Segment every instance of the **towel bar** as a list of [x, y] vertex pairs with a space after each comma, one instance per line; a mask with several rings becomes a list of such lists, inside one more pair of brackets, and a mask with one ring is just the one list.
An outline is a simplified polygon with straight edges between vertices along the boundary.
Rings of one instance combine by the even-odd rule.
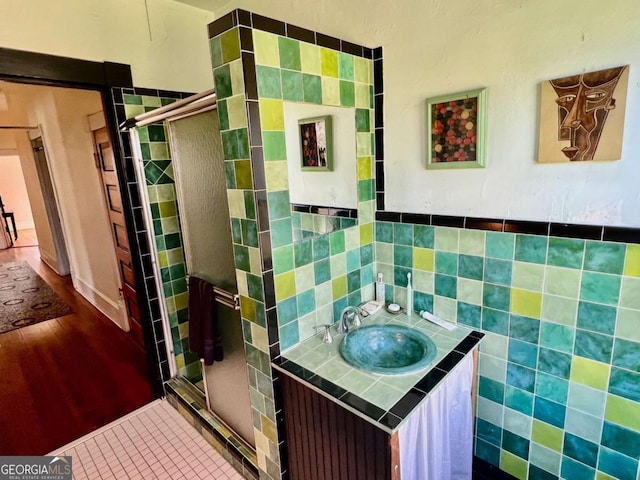
[[[231, 292], [215, 286], [213, 286], [214, 298], [216, 302], [235, 310], [240, 310], [239, 295], [236, 293]], [[187, 290], [188, 286], [189, 275], [186, 276], [187, 284]]]

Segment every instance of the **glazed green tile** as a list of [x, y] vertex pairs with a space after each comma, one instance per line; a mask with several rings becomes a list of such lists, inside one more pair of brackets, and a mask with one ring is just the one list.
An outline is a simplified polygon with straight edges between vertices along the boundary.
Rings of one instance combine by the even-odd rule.
[[257, 222], [253, 220], [241, 219], [242, 234], [243, 244], [247, 246], [256, 247], [256, 249], [259, 245], [258, 241]]
[[141, 143], [140, 146], [142, 159], [146, 161], [151, 159], [150, 144], [148, 143]]
[[483, 296], [483, 284], [479, 281], [462, 278], [458, 278], [457, 293], [458, 300], [475, 305], [481, 305]]
[[168, 146], [166, 143], [150, 143], [150, 152], [152, 160], [165, 160], [169, 159]]
[[613, 346], [613, 337], [580, 329], [577, 329], [575, 339], [574, 354], [583, 357], [605, 363], [610, 363]]
[[274, 161], [285, 160], [287, 159], [286, 148], [286, 143], [284, 131], [263, 131], [262, 133], [264, 157], [265, 161]]
[[482, 329], [501, 335], [508, 335], [509, 325], [509, 316], [507, 312], [484, 307], [482, 309]]
[[341, 79], [352, 80], [354, 79], [354, 56], [340, 52], [338, 55], [338, 64], [339, 76]]
[[332, 290], [332, 298], [335, 299], [341, 298], [347, 295], [348, 289], [348, 279], [347, 275], [343, 275], [338, 277], [334, 277], [331, 282]]
[[443, 227], [435, 227], [435, 248], [438, 250], [442, 250], [450, 252], [456, 252], [457, 254], [459, 248], [458, 235], [459, 230], [458, 229]]
[[[640, 432], [634, 431], [605, 421], [604, 423], [602, 435], [602, 445], [617, 451], [629, 457], [637, 459], [640, 458]], [[637, 462], [636, 464], [636, 471], [637, 469]]]
[[368, 133], [360, 132], [356, 132], [356, 151], [358, 156], [364, 156], [371, 155], [374, 150], [374, 135]]
[[556, 427], [536, 419], [533, 419], [531, 440], [552, 450], [559, 452], [562, 450], [563, 438], [563, 430]]
[[393, 223], [393, 240], [396, 244], [409, 246], [413, 245], [414, 237], [414, 228], [411, 224]]
[[533, 318], [540, 318], [541, 314], [542, 298], [542, 294], [537, 292], [533, 292], [525, 290], [515, 289], [515, 288], [511, 290], [511, 312], [521, 315]]
[[[529, 459], [531, 465], [552, 474], [557, 476], [559, 473], [561, 459], [561, 455], [557, 452], [536, 443], [532, 442], [530, 446]], [[534, 476], [530, 475], [531, 480], [533, 480]]]
[[605, 419], [609, 421], [640, 432], [640, 403], [612, 394], [607, 395], [605, 414]]
[[222, 50], [221, 46], [220, 35], [210, 40], [209, 44], [212, 67], [215, 68], [219, 66], [223, 63], [222, 56]]
[[572, 353], [573, 351], [575, 329], [556, 323], [543, 321], [541, 322], [540, 337], [540, 345], [567, 353]]
[[304, 102], [309, 103], [321, 104], [323, 99], [322, 84], [320, 76], [313, 75], [303, 74], [303, 92]]
[[329, 281], [331, 278], [330, 263], [329, 259], [325, 259], [314, 262], [314, 274], [315, 284], [318, 285], [325, 282]]
[[484, 272], [484, 259], [481, 257], [470, 255], [460, 255], [458, 263], [458, 275], [461, 277], [477, 280], [482, 280]]
[[[435, 295], [434, 298], [434, 314], [441, 318], [445, 319], [448, 321], [455, 323], [457, 322], [457, 303], [454, 297]], [[450, 293], [454, 296], [454, 291]]]
[[570, 326], [575, 326], [576, 322], [578, 306], [578, 300], [550, 295], [543, 295], [541, 318], [553, 322]]
[[282, 82], [282, 91], [283, 99], [286, 100], [300, 102], [304, 100], [303, 81], [303, 75], [299, 72], [282, 70], [281, 74]]
[[269, 215], [270, 219], [275, 220], [285, 218], [290, 216], [290, 207], [289, 194], [288, 190], [283, 190], [285, 191], [271, 192], [267, 194], [268, 199]]
[[579, 296], [581, 273], [579, 270], [574, 270], [566, 268], [548, 266], [546, 269], [546, 275], [544, 289], [545, 293], [572, 298], [576, 298]]
[[228, 64], [230, 68], [231, 81], [232, 89], [232, 94], [236, 95], [244, 93], [244, 76], [243, 72], [242, 61], [239, 59]]
[[626, 252], [626, 245], [621, 243], [587, 241], [586, 246], [584, 262], [584, 270], [595, 271], [603, 273], [622, 274], [624, 269], [625, 256]]
[[145, 173], [145, 177], [148, 183], [155, 184], [163, 173], [161, 169], [156, 166], [153, 162], [149, 162], [144, 166]]
[[366, 180], [362, 180], [358, 181], [358, 201], [361, 202], [373, 200], [374, 195], [375, 191], [374, 179], [368, 179]]
[[498, 310], [509, 311], [511, 292], [509, 288], [502, 286], [488, 284], [484, 284], [483, 295], [483, 306], [489, 307]]
[[227, 63], [239, 58], [240, 56], [240, 52], [239, 31], [236, 27], [224, 33], [220, 36], [220, 41], [222, 53], [222, 59], [223, 63]]
[[275, 290], [276, 296], [276, 300], [280, 301], [287, 298], [292, 297], [296, 292], [295, 273], [292, 271], [288, 271], [288, 272], [274, 276]]
[[230, 130], [221, 132], [223, 148], [223, 154], [225, 160], [234, 160], [239, 158], [238, 152], [238, 148], [237, 135], [235, 130]]
[[483, 256], [485, 251], [485, 232], [480, 230], [462, 229], [459, 233], [459, 252], [464, 254], [480, 256]]
[[339, 75], [338, 62], [338, 52], [330, 49], [321, 47], [320, 49], [321, 71], [323, 76], [335, 77], [336, 79]]
[[340, 80], [333, 78], [324, 76], [321, 78], [322, 90], [322, 104], [329, 105], [340, 106]]
[[147, 129], [148, 134], [150, 142], [166, 142], [165, 130], [163, 125], [150, 125]]
[[[458, 271], [458, 255], [454, 253], [437, 251], [435, 253], [435, 272], [450, 275], [457, 275]], [[409, 265], [403, 265], [406, 266], [411, 266]]]
[[278, 37], [280, 67], [284, 69], [301, 71], [301, 66], [300, 43], [299, 41], [282, 37]]
[[434, 271], [434, 250], [430, 249], [420, 248], [413, 248], [413, 267], [417, 269], [430, 272]]
[[598, 466], [599, 471], [596, 474], [596, 480], [633, 480], [638, 478], [638, 461], [626, 455], [602, 446], [600, 450]]
[[292, 243], [292, 232], [291, 221], [290, 217], [279, 220], [275, 220], [271, 222], [271, 233], [272, 247], [275, 248], [281, 246], [287, 245]]
[[253, 184], [250, 160], [238, 160], [234, 162], [235, 175], [236, 183], [236, 188], [241, 189], [251, 190], [253, 188]]
[[229, 128], [229, 118], [227, 104], [227, 99], [221, 99], [217, 101], [217, 107], [218, 115], [220, 126], [221, 131], [228, 130]]
[[299, 43], [301, 62], [301, 66], [303, 73], [319, 75], [321, 74], [320, 47], [304, 42]]
[[252, 31], [256, 65], [266, 65], [275, 67], [279, 67], [280, 63], [279, 52], [278, 37], [273, 34], [259, 30], [253, 29]]
[[370, 83], [369, 74], [370, 67], [369, 64], [370, 62], [363, 58], [356, 57], [354, 58], [355, 74], [355, 80], [359, 82], [366, 83]]
[[340, 80], [340, 105], [344, 107], [351, 107], [355, 106], [355, 94], [354, 83], [350, 81], [344, 80]]
[[484, 268], [484, 281], [489, 283], [510, 286], [511, 284], [512, 276], [513, 262], [509, 261], [489, 258], [486, 258]]
[[140, 143], [147, 143], [150, 141], [149, 136], [149, 132], [148, 127], [139, 127], [138, 130], [138, 138]]
[[332, 256], [341, 253], [345, 251], [345, 238], [344, 231], [338, 231], [330, 234], [330, 253]]
[[509, 260], [513, 260], [514, 256], [515, 235], [511, 233], [486, 232], [486, 237], [485, 248], [487, 257]]
[[138, 95], [127, 94], [123, 94], [123, 100], [125, 104], [132, 105], [143, 105], [143, 103], [142, 96]]
[[261, 125], [264, 133], [267, 130], [271, 130], [284, 131], [284, 118], [283, 101], [276, 99], [260, 99], [259, 101]]
[[313, 261], [322, 260], [328, 258], [330, 253], [330, 245], [329, 238], [327, 235], [318, 236], [312, 239]]
[[580, 328], [598, 332], [610, 335], [613, 335], [615, 330], [616, 315], [617, 313], [616, 308], [588, 302], [580, 302], [578, 310], [577, 325]]
[[502, 450], [500, 460], [500, 469], [510, 474], [516, 478], [520, 480], [527, 480], [527, 469], [528, 463], [523, 459], [504, 450]]
[[214, 79], [217, 99], [223, 99], [228, 97], [232, 95], [232, 85], [230, 67], [227, 63], [226, 65], [214, 69]]
[[515, 260], [532, 263], [544, 264], [547, 256], [547, 245], [548, 241], [547, 237], [531, 235], [516, 234]]
[[620, 297], [621, 276], [583, 271], [580, 298], [584, 300], [611, 305], [616, 305]]
[[536, 379], [536, 395], [537, 395], [560, 404], [566, 404], [568, 394], [569, 382], [566, 380], [541, 372], [537, 372]]
[[254, 192], [250, 190], [244, 190], [243, 193], [244, 200], [245, 214], [246, 218], [251, 219], [256, 219], [255, 210], [255, 205]]
[[280, 70], [276, 68], [262, 66], [258, 65], [256, 68], [256, 72], [258, 89], [258, 93], [261, 98], [274, 98], [278, 99], [282, 98], [282, 90]]
[[263, 301], [263, 290], [262, 277], [258, 275], [254, 275], [247, 273], [246, 277], [247, 277], [248, 292], [250, 297], [261, 302]]
[[591, 387], [600, 390], [606, 390], [608, 384], [609, 376], [610, 366], [604, 363], [598, 362], [594, 360], [578, 356], [574, 356], [572, 360], [571, 373], [570, 377], [571, 381]]
[[627, 251], [624, 270], [624, 275], [636, 277], [640, 277], [640, 244], [628, 244], [627, 247]]
[[356, 83], [355, 86], [355, 100], [357, 108], [371, 108], [370, 95], [370, 91], [369, 86], [364, 84]]
[[640, 311], [622, 308], [618, 308], [618, 316], [616, 326], [616, 336], [640, 342]]
[[608, 391], [615, 394], [640, 403], [640, 374], [629, 370], [623, 369], [613, 366], [611, 369], [611, 373], [609, 387]]
[[640, 373], [640, 343], [621, 339], [615, 339], [613, 359], [612, 364], [618, 367], [626, 368], [635, 372]]
[[273, 249], [273, 260], [274, 274], [278, 274], [286, 272], [293, 270], [294, 266], [294, 258], [293, 254], [294, 246], [290, 245], [289, 245]]
[[631, 308], [636, 310], [640, 310], [640, 278], [632, 277], [623, 277], [620, 299], [620, 306], [626, 308]]
[[162, 106], [160, 97], [153, 96], [149, 96], [144, 95], [142, 98], [143, 105], [146, 107], [158, 108]]
[[370, 157], [358, 157], [357, 161], [358, 163], [357, 169], [358, 175], [358, 180], [373, 179], [374, 177], [373, 171], [374, 165], [373, 159]]
[[436, 274], [435, 277], [435, 294], [455, 299], [457, 296], [457, 278], [452, 276]]
[[569, 408], [567, 412], [565, 423], [565, 430], [568, 433], [593, 442], [599, 443], [601, 436], [603, 422], [601, 418], [596, 417], [581, 411]]
[[136, 105], [126, 104], [125, 107], [125, 115], [127, 119], [133, 118], [144, 113], [145, 113], [145, 108], [141, 105]]
[[370, 131], [370, 111], [367, 109], [356, 109], [356, 130], [359, 132], [366, 132]]
[[247, 247], [236, 245], [232, 248], [234, 249], [234, 258], [235, 264], [238, 269], [246, 271], [250, 271], [249, 253]]
[[581, 269], [583, 262], [583, 257], [584, 253], [585, 241], [576, 239], [551, 237], [549, 240], [549, 245], [547, 257], [547, 264], [556, 266], [577, 269]]
[[[228, 120], [228, 128], [233, 129], [238, 129], [247, 126], [247, 119], [245, 101], [244, 95], [235, 95], [226, 99], [226, 105]], [[222, 127], [221, 125], [221, 130], [225, 130]]]

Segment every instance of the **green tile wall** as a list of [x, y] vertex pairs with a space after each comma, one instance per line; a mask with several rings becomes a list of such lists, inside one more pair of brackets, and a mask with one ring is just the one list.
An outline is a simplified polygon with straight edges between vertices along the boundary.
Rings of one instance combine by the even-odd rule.
[[[314, 325], [332, 322], [344, 306], [357, 303], [373, 294], [373, 225], [374, 203], [373, 180], [372, 61], [254, 29], [246, 29], [251, 32], [253, 50], [241, 54], [238, 28], [233, 28], [209, 40], [225, 158], [227, 187], [232, 226], [236, 267], [247, 356], [258, 465], [265, 478], [280, 478], [279, 440], [277, 432], [270, 356], [295, 344], [314, 333]], [[354, 108], [354, 120], [357, 124], [357, 167], [360, 221], [358, 226], [330, 234], [307, 239], [301, 243], [293, 244], [292, 219], [289, 204], [283, 105], [284, 100]], [[243, 63], [249, 59], [255, 62], [255, 70]], [[251, 93], [254, 80], [257, 97]]]
[[380, 222], [376, 222], [376, 272], [382, 272], [387, 283], [387, 296], [402, 304], [406, 303], [406, 273], [412, 272], [415, 310], [426, 309], [448, 320], [483, 330], [487, 335], [481, 346], [476, 425], [475, 454], [520, 479], [576, 478], [633, 480], [638, 478], [640, 453], [640, 245]]
[[[174, 353], [179, 375], [189, 379], [192, 383], [197, 384], [202, 380], [200, 365], [197, 356], [188, 350], [188, 299], [185, 260], [179, 221], [172, 161], [164, 123], [138, 128], [138, 133], [153, 223], [153, 229], [158, 256], [156, 260], [160, 270], [165, 303], [169, 317]], [[174, 98], [124, 94], [125, 110], [128, 118], [174, 102]]]

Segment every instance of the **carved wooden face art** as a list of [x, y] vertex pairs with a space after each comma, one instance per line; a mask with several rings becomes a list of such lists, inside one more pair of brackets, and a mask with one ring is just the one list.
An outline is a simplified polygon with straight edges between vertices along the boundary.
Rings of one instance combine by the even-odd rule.
[[614, 91], [623, 72], [627, 66], [614, 68], [556, 79], [549, 81], [558, 96], [556, 100], [558, 107], [558, 140], [569, 140], [570, 145], [561, 149], [563, 153], [570, 161], [578, 161], [593, 160], [609, 112], [616, 108], [616, 100], [614, 96]]

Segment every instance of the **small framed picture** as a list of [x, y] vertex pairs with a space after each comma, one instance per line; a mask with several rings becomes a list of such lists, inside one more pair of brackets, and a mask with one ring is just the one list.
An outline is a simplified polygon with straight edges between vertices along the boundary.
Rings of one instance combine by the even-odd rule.
[[486, 148], [486, 122], [487, 114], [486, 89], [480, 89], [460, 93], [435, 97], [427, 99], [427, 169], [454, 168], [476, 168], [485, 166]]
[[333, 171], [332, 144], [332, 125], [331, 116], [322, 116], [313, 118], [299, 120], [300, 145], [301, 153], [301, 170], [306, 171]]

